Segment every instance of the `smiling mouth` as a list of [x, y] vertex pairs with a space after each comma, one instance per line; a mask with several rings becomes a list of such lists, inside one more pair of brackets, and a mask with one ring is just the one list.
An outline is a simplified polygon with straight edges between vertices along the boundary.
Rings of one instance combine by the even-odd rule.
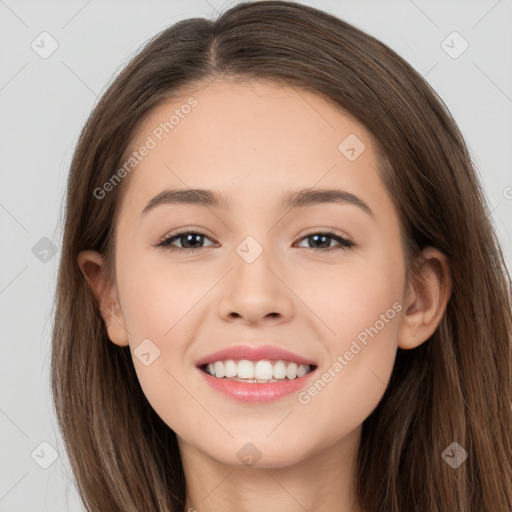
[[305, 376], [314, 370], [317, 366], [306, 364], [298, 364], [292, 361], [280, 360], [273, 361], [269, 360], [263, 360], [253, 361], [246, 359], [237, 360], [230, 359], [226, 360], [221, 360], [199, 366], [199, 368], [206, 373], [218, 379], [235, 381], [238, 382], [264, 384], [282, 382], [299, 379]]

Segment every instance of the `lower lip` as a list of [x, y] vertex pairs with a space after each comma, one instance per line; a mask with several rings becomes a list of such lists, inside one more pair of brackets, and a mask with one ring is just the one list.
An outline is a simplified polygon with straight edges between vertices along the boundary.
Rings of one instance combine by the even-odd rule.
[[267, 402], [278, 399], [289, 394], [300, 390], [307, 382], [315, 370], [311, 371], [303, 377], [271, 383], [248, 383], [235, 381], [225, 378], [216, 378], [198, 368], [198, 370], [202, 375], [206, 382], [214, 389], [236, 400], [243, 402]]

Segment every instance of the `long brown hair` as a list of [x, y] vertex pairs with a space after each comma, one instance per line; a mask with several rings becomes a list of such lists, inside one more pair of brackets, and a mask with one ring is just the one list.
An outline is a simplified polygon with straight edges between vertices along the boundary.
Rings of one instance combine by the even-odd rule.
[[[362, 509], [369, 512], [510, 512], [512, 504], [512, 474], [511, 349], [512, 323], [510, 278], [465, 141], [445, 105], [420, 74], [387, 46], [355, 27], [321, 10], [288, 1], [256, 1], [236, 4], [213, 21], [197, 18], [177, 22], [150, 40], [119, 74], [99, 101], [80, 135], [70, 169], [61, 262], [58, 277], [51, 368], [54, 407], [81, 497], [88, 511], [183, 511], [185, 504], [185, 480], [175, 433], [158, 417], [147, 401], [135, 374], [129, 347], [119, 347], [109, 341], [97, 303], [77, 264], [77, 253], [90, 248], [107, 256], [109, 272], [113, 271], [114, 237], [117, 211], [128, 176], [100, 201], [93, 194], [119, 169], [138, 125], [157, 104], [187, 88], [214, 78], [265, 79], [316, 93], [358, 119], [374, 137], [379, 153], [379, 171], [398, 209], [409, 270], [426, 246], [434, 246], [448, 256], [451, 266], [452, 294], [439, 327], [427, 342], [412, 350], [399, 349], [389, 386], [375, 411], [364, 421], [357, 465], [357, 498]], [[467, 460], [455, 469], [445, 462], [441, 454], [454, 441], [468, 452]]]

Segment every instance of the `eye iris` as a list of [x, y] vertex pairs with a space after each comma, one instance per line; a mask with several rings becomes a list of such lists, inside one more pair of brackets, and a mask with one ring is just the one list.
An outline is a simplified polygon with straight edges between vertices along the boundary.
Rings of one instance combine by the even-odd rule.
[[191, 234], [180, 235], [179, 239], [182, 243], [185, 238], [186, 242], [181, 244], [184, 249], [185, 248], [194, 248], [190, 246], [190, 242], [195, 240], [196, 242], [204, 236], [202, 235], [193, 233]]
[[[323, 242], [322, 248], [329, 248], [330, 246], [330, 237], [323, 235], [318, 234], [316, 235], [312, 235], [308, 238], [316, 240], [315, 241], [315, 242], [318, 241], [319, 238], [322, 238], [327, 240], [324, 244]], [[313, 247], [318, 247], [314, 245]]]

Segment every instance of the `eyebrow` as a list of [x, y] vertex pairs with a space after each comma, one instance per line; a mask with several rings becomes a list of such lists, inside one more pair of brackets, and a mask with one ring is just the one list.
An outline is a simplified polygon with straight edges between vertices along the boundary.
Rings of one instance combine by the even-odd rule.
[[[332, 203], [353, 205], [358, 207], [372, 217], [374, 217], [374, 213], [370, 207], [358, 196], [349, 192], [337, 189], [300, 189], [286, 192], [281, 203], [282, 209], [292, 209], [308, 207], [320, 204]], [[161, 205], [178, 204], [190, 204], [207, 207], [229, 209], [231, 204], [229, 199], [214, 191], [203, 189], [167, 189], [154, 196], [146, 205], [142, 211], [141, 216]]]

